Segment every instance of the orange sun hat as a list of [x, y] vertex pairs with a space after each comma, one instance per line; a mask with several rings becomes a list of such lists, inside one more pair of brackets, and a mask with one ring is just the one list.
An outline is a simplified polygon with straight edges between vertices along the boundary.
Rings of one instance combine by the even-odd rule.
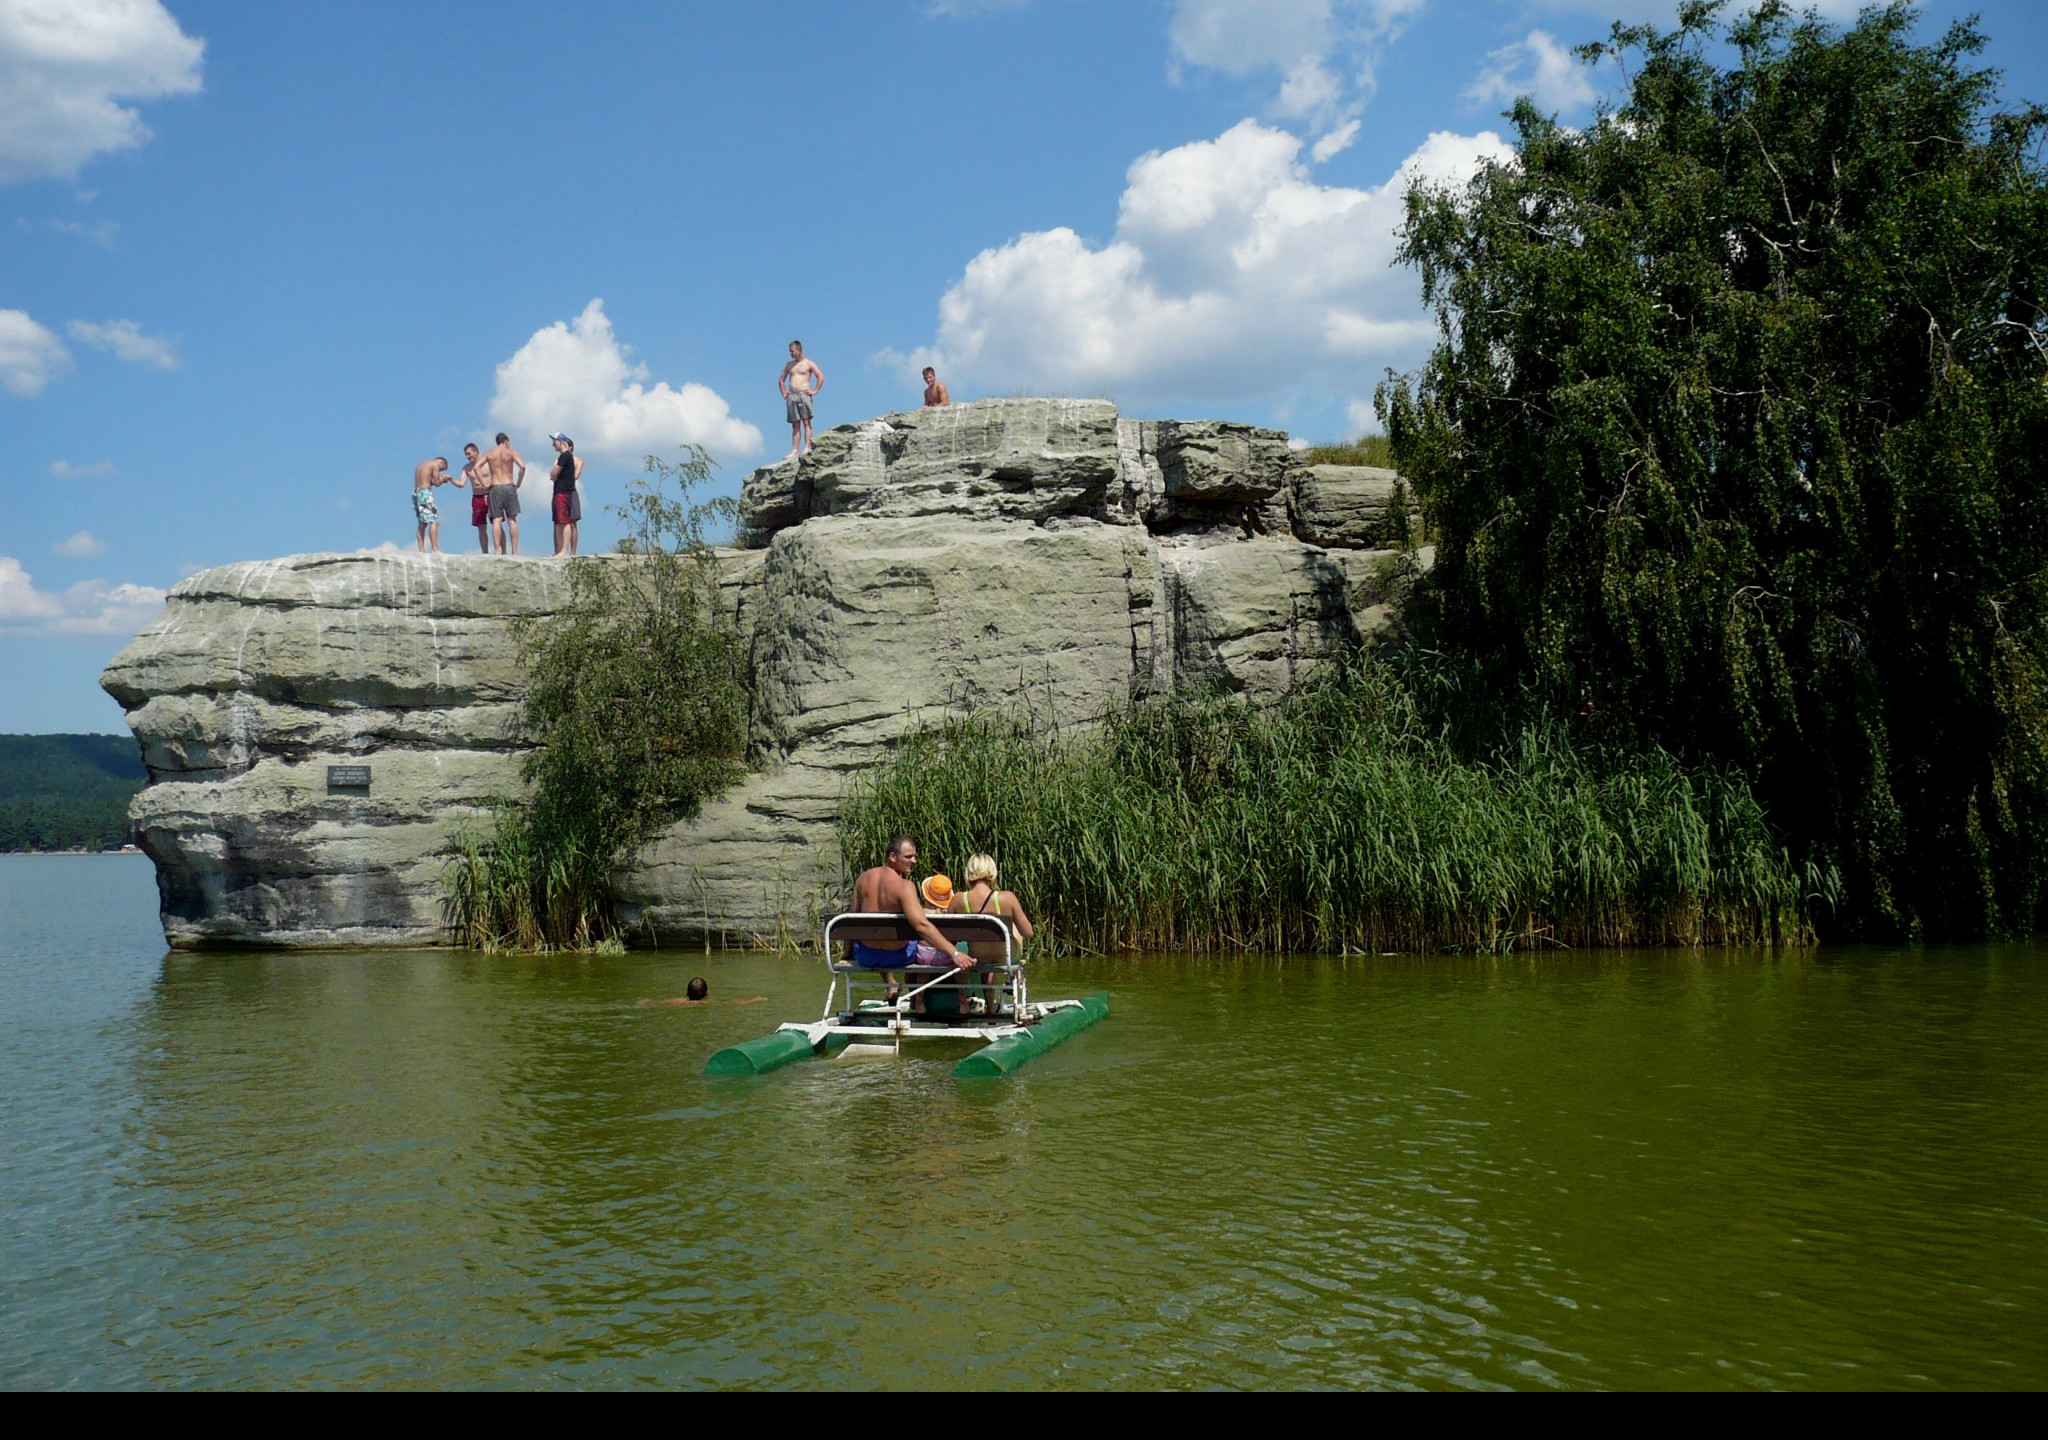
[[943, 874], [934, 874], [920, 883], [919, 892], [925, 908], [943, 912], [948, 909], [954, 895], [954, 886], [949, 877]]

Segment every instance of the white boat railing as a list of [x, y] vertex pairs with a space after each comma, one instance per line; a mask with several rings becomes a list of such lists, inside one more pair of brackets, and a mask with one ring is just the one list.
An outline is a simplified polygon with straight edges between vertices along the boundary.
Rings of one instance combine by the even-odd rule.
[[[900, 1031], [915, 1001], [940, 985], [955, 984], [963, 990], [962, 1018], [968, 1017], [964, 1003], [969, 977], [1003, 976], [998, 995], [1007, 994], [1012, 1017], [1023, 1020], [1028, 1002], [1024, 964], [1015, 958], [1014, 932], [1002, 917], [988, 914], [929, 914], [927, 918], [951, 944], [974, 946], [985, 940], [1001, 940], [1002, 960], [982, 959], [969, 950], [974, 965], [963, 969], [945, 961], [946, 970], [864, 1013], [894, 1015]], [[823, 1016], [833, 1016], [842, 978], [845, 983], [844, 1014], [857, 1011], [856, 988], [887, 990], [887, 973], [913, 968], [907, 965], [869, 969], [839, 957], [838, 948], [857, 938], [868, 945], [906, 945], [921, 938], [905, 916], [896, 913], [846, 912], [830, 917], [822, 932], [822, 949], [832, 977]], [[877, 979], [855, 981], [859, 975], [874, 975]], [[846, 931], [866, 931], [856, 936]]]

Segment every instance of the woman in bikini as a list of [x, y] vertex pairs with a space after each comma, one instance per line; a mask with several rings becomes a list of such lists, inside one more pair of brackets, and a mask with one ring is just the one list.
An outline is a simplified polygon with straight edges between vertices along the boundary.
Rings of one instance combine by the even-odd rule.
[[[949, 909], [954, 913], [997, 915], [1007, 922], [1020, 942], [1027, 941], [1033, 936], [1033, 925], [1017, 896], [1013, 892], [999, 888], [999, 875], [995, 860], [985, 852], [970, 857], [964, 873], [966, 888], [954, 897]], [[981, 998], [985, 1011], [993, 1005], [986, 971], [981, 971]]]

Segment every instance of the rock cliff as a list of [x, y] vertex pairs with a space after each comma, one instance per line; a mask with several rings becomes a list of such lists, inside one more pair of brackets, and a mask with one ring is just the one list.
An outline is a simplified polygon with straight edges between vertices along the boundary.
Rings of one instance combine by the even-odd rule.
[[[1390, 471], [1298, 465], [1282, 433], [1220, 422], [1126, 421], [1107, 401], [997, 400], [890, 416], [824, 433], [810, 456], [757, 470], [743, 482], [741, 547], [723, 552], [724, 596], [750, 639], [759, 772], [648, 847], [617, 879], [624, 911], [646, 934], [738, 940], [808, 930], [842, 885], [832, 819], [846, 780], [910, 727], [954, 704], [1031, 702], [1079, 718], [1126, 691], [1216, 686], [1264, 699], [1389, 622], [1391, 605], [1419, 562], [1393, 545]], [[177, 586], [164, 612], [109, 665], [102, 684], [127, 709], [152, 777], [132, 809], [143, 846], [157, 861], [165, 929], [173, 944], [421, 945], [442, 939], [440, 897], [447, 839], [492, 796], [516, 793], [525, 746], [513, 620], [549, 613], [566, 591], [554, 560], [381, 553], [307, 556], [218, 567]]]

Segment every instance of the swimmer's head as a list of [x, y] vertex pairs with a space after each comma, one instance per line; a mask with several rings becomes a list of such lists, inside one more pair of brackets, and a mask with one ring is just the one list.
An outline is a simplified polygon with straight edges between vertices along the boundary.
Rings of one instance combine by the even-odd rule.
[[688, 983], [686, 994], [688, 999], [694, 1001], [706, 999], [708, 992], [708, 984], [702, 977], [691, 978]]

